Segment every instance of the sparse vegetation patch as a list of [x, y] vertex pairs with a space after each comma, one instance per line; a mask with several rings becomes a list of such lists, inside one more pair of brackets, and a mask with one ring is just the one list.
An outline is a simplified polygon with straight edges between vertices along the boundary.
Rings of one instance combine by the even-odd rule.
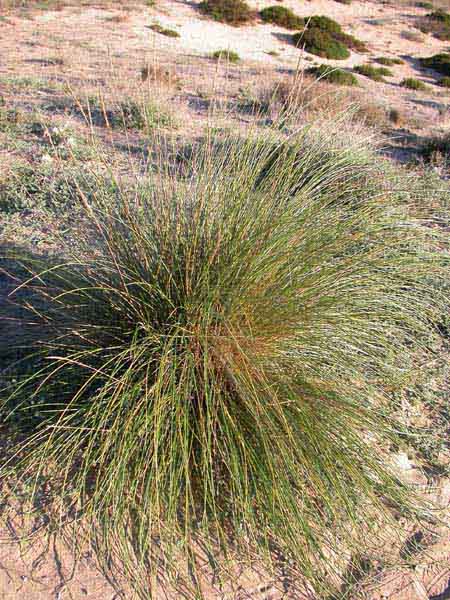
[[226, 62], [237, 64], [240, 60], [240, 56], [235, 51], [227, 49], [222, 49], [214, 52], [211, 55], [214, 59], [219, 60]]
[[358, 82], [355, 76], [351, 73], [347, 71], [322, 64], [316, 67], [309, 68], [306, 72], [319, 79], [324, 80], [337, 85], [352, 86], [358, 85]]
[[384, 67], [375, 67], [369, 64], [359, 65], [354, 67], [354, 71], [359, 74], [367, 77], [375, 81], [382, 82], [385, 76], [392, 76], [392, 72], [388, 68]]
[[304, 19], [304, 30], [293, 35], [292, 39], [294, 44], [299, 47], [304, 47], [306, 51], [328, 59], [344, 59], [350, 56], [349, 48], [359, 52], [365, 52], [367, 49], [364, 43], [356, 38], [343, 32], [340, 24], [328, 17], [324, 16], [313, 16], [308, 19]]
[[443, 75], [450, 76], [450, 54], [446, 53], [440, 53], [429, 57], [420, 59], [420, 62], [424, 67], [435, 70]]
[[415, 78], [407, 78], [403, 79], [400, 85], [407, 88], [412, 90], [423, 91], [427, 89], [427, 86], [421, 81]]
[[272, 23], [287, 29], [298, 29], [304, 26], [304, 19], [299, 17], [290, 9], [279, 5], [266, 7], [259, 13], [262, 20], [266, 22]]
[[450, 40], [450, 13], [447, 13], [445, 10], [439, 9], [427, 15], [423, 20], [420, 27], [421, 31], [425, 33], [431, 33], [439, 39], [447, 41]]
[[241, 25], [249, 22], [255, 17], [255, 13], [244, 0], [205, 0], [198, 5], [203, 12], [215, 20], [227, 23], [231, 25]]
[[403, 60], [399, 58], [385, 57], [378, 57], [374, 59], [374, 61], [385, 66], [391, 66], [403, 64], [404, 62]]

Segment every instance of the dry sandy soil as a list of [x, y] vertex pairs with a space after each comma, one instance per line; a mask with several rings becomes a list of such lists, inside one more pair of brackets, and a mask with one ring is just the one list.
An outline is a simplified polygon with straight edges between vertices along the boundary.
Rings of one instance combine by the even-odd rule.
[[[94, 130], [105, 147], [125, 170], [131, 163], [130, 156], [143, 156], [146, 140], [137, 134], [113, 133], [100, 127], [90, 127], [70, 108], [77, 99], [99, 94], [123, 97], [157, 93], [160, 102], [169, 106], [178, 126], [166, 132], [169, 139], [193, 140], [200, 134], [211, 117], [211, 105], [219, 107], [215, 115], [217, 127], [242, 128], [253, 118], [249, 114], [229, 109], [264, 87], [293, 76], [297, 69], [326, 61], [300, 51], [287, 41], [287, 31], [277, 26], [259, 23], [237, 28], [214, 22], [201, 15], [195, 1], [157, 0], [156, 7], [145, 7], [136, 2], [103, 2], [82, 6], [75, 1], [58, 10], [33, 8], [10, 9], [0, 0], [0, 95], [8, 106], [58, 127], [70, 125], [74, 135], [87, 136]], [[395, 123], [385, 119], [375, 123], [379, 133], [388, 133], [395, 157], [404, 160], [411, 156], [410, 147], [436, 131], [445, 131], [450, 123], [450, 91], [438, 86], [436, 73], [420, 70], [417, 59], [448, 49], [449, 43], [421, 33], [415, 27], [426, 11], [407, 2], [353, 1], [350, 6], [331, 0], [284, 0], [300, 16], [323, 14], [337, 19], [347, 31], [367, 43], [369, 54], [353, 53], [348, 60], [327, 62], [346, 68], [369, 62], [378, 56], [401, 57], [405, 63], [392, 67], [393, 75], [380, 84], [359, 75], [361, 88], [357, 93], [367, 106], [381, 107], [386, 115], [395, 108], [401, 115], [401, 122]], [[98, 572], [93, 557], [86, 555], [76, 564], [60, 541], [53, 538], [31, 545], [20, 541], [21, 523], [8, 518], [4, 511], [1, 532], [6, 542], [0, 546], [0, 600], [47, 600], [132, 598], [128, 592], [121, 594]], [[353, 600], [450, 600], [450, 547], [447, 529], [442, 529], [430, 538], [417, 561], [392, 571], [378, 573]], [[267, 582], [261, 574], [237, 578], [235, 588], [226, 593], [210, 588], [209, 597], [227, 600], [301, 598], [284, 589], [280, 582]], [[32, 164], [51, 159], [45, 146], [27, 134], [20, 140], [0, 130], [0, 175], [18, 161]], [[239, 66], [217, 65], [208, 55], [219, 49], [232, 49], [242, 58]], [[155, 81], [143, 81], [142, 66], [156, 64], [169, 74]], [[414, 92], [398, 85], [406, 77], [417, 77], [429, 86], [425, 92]], [[450, 484], [445, 478], [440, 481], [436, 494], [444, 506], [450, 502]], [[168, 38], [148, 28], [154, 22], [178, 31], [180, 38]], [[45, 246], [49, 224], [39, 232], [39, 243]], [[27, 223], [15, 221], [16, 233], [21, 229], [28, 235]], [[274, 3], [270, 0], [249, 3], [259, 9]], [[421, 482], [421, 475], [407, 463], [406, 469]], [[325, 97], [335, 92], [330, 85], [320, 90]], [[2, 232], [2, 242], [8, 241], [11, 225]], [[414, 40], [404, 32], [415, 32]]]

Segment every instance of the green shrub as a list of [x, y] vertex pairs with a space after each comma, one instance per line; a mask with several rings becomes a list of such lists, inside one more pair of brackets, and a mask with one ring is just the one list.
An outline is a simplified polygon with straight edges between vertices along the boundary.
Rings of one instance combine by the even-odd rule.
[[374, 59], [374, 61], [380, 64], [387, 66], [391, 66], [403, 64], [404, 62], [403, 60], [399, 58], [383, 57], [378, 57]]
[[441, 9], [439, 9], [427, 15], [422, 22], [420, 28], [423, 33], [432, 33], [436, 38], [447, 41], [450, 40], [450, 14]]
[[420, 155], [428, 162], [441, 162], [443, 159], [447, 164], [450, 164], [450, 134], [445, 134], [443, 135], [437, 135], [429, 138], [425, 141], [420, 150]]
[[418, 8], [429, 9], [427, 10], [432, 10], [434, 7], [432, 3], [427, 1], [419, 1], [415, 4]]
[[294, 34], [292, 38], [294, 44], [300, 47], [304, 47], [306, 51], [330, 59], [344, 59], [350, 56], [349, 48], [364, 53], [367, 49], [364, 43], [356, 38], [343, 32], [340, 24], [332, 19], [325, 16], [314, 16], [304, 20], [306, 30]]
[[[448, 274], [444, 254], [433, 251], [440, 246], [439, 232], [415, 219], [405, 195], [410, 180], [390, 189], [385, 164], [360, 146], [343, 141], [341, 125], [335, 138], [305, 129], [286, 145], [255, 139], [242, 143], [227, 139], [215, 153], [208, 142], [192, 157], [193, 178], [168, 181], [158, 173], [135, 194], [98, 187], [86, 207], [86, 223], [53, 262], [15, 257], [30, 270], [15, 299], [26, 291], [25, 316], [16, 330], [25, 359], [16, 365], [10, 395], [1, 397], [4, 426], [13, 421], [22, 435], [14, 451], [14, 460], [1, 468], [2, 482], [12, 470], [22, 473], [36, 500], [44, 483], [46, 502], [52, 492], [60, 498], [59, 506], [69, 506], [69, 526], [95, 532], [92, 542], [111, 568], [115, 563], [142, 598], [149, 598], [149, 581], [157, 580], [159, 567], [182, 587], [183, 598], [200, 598], [196, 582], [204, 566], [205, 551], [215, 562], [237, 553], [240, 561], [259, 558], [298, 586], [306, 579], [317, 597], [326, 598], [332, 585], [341, 586], [333, 557], [363, 552], [369, 538], [381, 549], [386, 528], [399, 527], [398, 515], [413, 517], [419, 509], [414, 494], [394, 465], [388, 450], [400, 444], [400, 390], [411, 390], [417, 355], [422, 369], [435, 355], [436, 323], [447, 309], [439, 284]], [[38, 422], [30, 433], [22, 430], [32, 409]], [[225, 578], [228, 561], [218, 564]]]
[[317, 28], [309, 28], [304, 31], [294, 34], [292, 37], [294, 44], [299, 47], [303, 47], [308, 52], [324, 58], [340, 60], [348, 58], [350, 54], [349, 50], [340, 42], [335, 39], [328, 33]]
[[240, 25], [248, 22], [254, 18], [254, 12], [244, 0], [207, 0], [200, 3], [200, 9], [206, 14], [212, 17], [213, 19], [233, 25]]
[[353, 74], [343, 70], [330, 67], [330, 66], [322, 64], [318, 66], [309, 68], [306, 72], [316, 77], [316, 78], [325, 80], [331, 83], [339, 85], [351, 86], [358, 85], [358, 81]]
[[354, 71], [359, 74], [363, 75], [375, 81], [381, 82], [384, 81], [383, 76], [392, 76], [392, 72], [385, 67], [375, 67], [369, 64], [359, 65], [354, 67]]
[[432, 69], [446, 76], [450, 76], [450, 54], [446, 53], [440, 53], [430, 57], [419, 59], [422, 66]]
[[293, 11], [283, 6], [269, 6], [260, 11], [260, 16], [263, 21], [275, 24], [288, 29], [299, 29], [304, 26], [304, 20], [293, 13]]
[[340, 24], [334, 20], [326, 16], [320, 15], [314, 15], [308, 18], [305, 18], [305, 24], [310, 28], [316, 28], [331, 34], [338, 34], [342, 32], [342, 28]]
[[240, 56], [234, 51], [226, 49], [221, 49], [223, 50], [218, 50], [214, 52], [211, 56], [216, 59], [219, 60], [232, 63], [236, 63], [240, 61]]
[[172, 37], [176, 38], [180, 37], [180, 33], [175, 30], [168, 28], [166, 28], [157, 23], [155, 23], [150, 26], [150, 29], [160, 34], [164, 35], [168, 37]]
[[423, 91], [427, 89], [427, 86], [421, 81], [415, 78], [406, 78], [401, 81], [400, 85], [403, 87], [414, 90]]
[[450, 88], [450, 76], [445, 76], [447, 77], [443, 77], [439, 82], [439, 86], [440, 85], [443, 87]]

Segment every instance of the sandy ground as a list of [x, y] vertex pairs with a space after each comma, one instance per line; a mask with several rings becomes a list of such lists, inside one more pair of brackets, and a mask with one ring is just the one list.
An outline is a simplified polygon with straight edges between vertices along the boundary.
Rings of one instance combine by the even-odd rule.
[[[140, 73], [141, 66], [154, 60], [175, 70], [182, 83], [166, 90], [168, 102], [173, 102], [180, 125], [175, 135], [185, 138], [198, 134], [207, 117], [205, 96], [229, 87], [231, 95], [247, 86], [262, 84], [297, 68], [325, 61], [303, 53], [287, 42], [287, 30], [271, 25], [258, 23], [236, 28], [211, 21], [200, 14], [194, 1], [158, 0], [156, 8], [130, 8], [117, 0], [107, 10], [97, 7], [72, 7], [59, 11], [5, 12], [0, 20], [0, 92], [22, 109], [32, 111], [54, 101], [55, 92], [40, 88], [32, 91], [17, 84], [13, 98], [9, 83], [27, 77], [49, 81], [58, 86], [69, 86], [91, 92], [114, 84], [116, 93], [125, 93], [142, 85]], [[368, 96], [391, 108], [398, 108], [405, 116], [410, 131], [422, 137], [437, 129], [444, 130], [450, 125], [450, 93], [437, 86], [433, 73], [419, 70], [417, 58], [448, 49], [449, 44], [421, 34], [414, 42], [403, 37], [405, 31], [417, 31], [414, 26], [426, 10], [396, 2], [354, 1], [350, 6], [331, 0], [285, 0], [283, 4], [302, 16], [325, 14], [339, 21], [345, 30], [366, 42], [370, 52], [366, 55], [353, 53], [348, 60], [328, 63], [348, 68], [379, 56], [402, 57], [406, 64], [392, 67], [394, 75], [383, 83], [376, 83], [363, 77], [359, 79]], [[127, 591], [121, 595], [98, 571], [92, 556], [86, 555], [76, 564], [60, 541], [51, 538], [31, 546], [20, 541], [20, 525], [2, 517], [0, 531], [0, 600], [108, 600], [133, 598]], [[363, 596], [350, 600], [450, 600], [450, 547], [447, 530], [443, 529], [431, 541], [415, 566], [380, 573], [367, 586]], [[209, 588], [208, 599], [237, 600], [248, 598], [259, 600], [302, 599], [267, 581], [263, 575], [246, 576], [226, 593]], [[242, 62], [238, 68], [231, 67], [221, 74], [207, 55], [222, 48], [232, 49], [241, 56]], [[430, 86], [426, 92], [412, 92], [398, 86], [403, 77], [418, 77]], [[180, 38], [173, 39], [154, 33], [148, 26], [156, 21], [179, 32]], [[450, 503], [450, 484], [444, 479], [436, 493], [444, 505]], [[2, 149], [0, 143], [0, 155], [5, 161], [22, 157], [21, 147]], [[272, 5], [274, 0], [250, 2], [256, 9]], [[224, 124], [234, 127], [245, 121], [245, 116], [230, 123], [224, 116]], [[54, 118], [62, 122], [68, 117], [58, 113]], [[275, 50], [279, 56], [268, 55]]]

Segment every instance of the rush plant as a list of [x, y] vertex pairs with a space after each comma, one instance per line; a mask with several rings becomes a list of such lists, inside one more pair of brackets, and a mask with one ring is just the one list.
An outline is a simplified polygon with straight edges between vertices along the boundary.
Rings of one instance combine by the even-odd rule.
[[346, 578], [342, 556], [360, 556], [370, 539], [380, 541], [399, 515], [414, 516], [419, 504], [389, 455], [398, 443], [396, 390], [401, 390], [417, 356], [428, 356], [444, 305], [438, 286], [446, 273], [443, 254], [436, 252], [438, 231], [412, 218], [404, 193], [398, 197], [386, 179], [383, 164], [365, 148], [320, 131], [313, 134], [307, 128], [288, 140], [232, 139], [206, 143], [195, 152], [181, 179], [170, 172], [132, 190], [97, 188], [92, 197], [83, 196], [87, 224], [66, 249], [67, 258], [44, 262], [9, 257], [27, 271], [14, 295], [26, 314], [19, 330], [21, 353], [13, 386], [3, 397], [3, 422], [21, 432], [14, 462], [2, 470], [18, 469], [23, 480], [46, 481], [81, 522], [90, 524], [105, 561], [116, 558], [140, 598], [157, 598], [153, 575], [162, 568], [176, 586], [188, 572], [192, 586], [182, 592], [198, 599], [201, 594], [198, 555], [225, 566], [230, 556], [261, 561], [269, 568], [295, 575], [292, 585], [308, 584], [321, 598]]

